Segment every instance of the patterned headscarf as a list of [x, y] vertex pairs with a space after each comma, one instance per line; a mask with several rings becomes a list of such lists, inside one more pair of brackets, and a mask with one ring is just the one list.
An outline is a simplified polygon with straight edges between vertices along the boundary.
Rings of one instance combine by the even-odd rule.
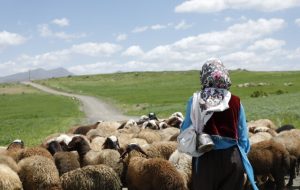
[[200, 104], [202, 109], [206, 109], [217, 106], [220, 104], [226, 95], [231, 85], [231, 81], [228, 72], [221, 61], [222, 60], [216, 59], [208, 59], [204, 64], [200, 73], [201, 77], [202, 90], [201, 91], [201, 99]]

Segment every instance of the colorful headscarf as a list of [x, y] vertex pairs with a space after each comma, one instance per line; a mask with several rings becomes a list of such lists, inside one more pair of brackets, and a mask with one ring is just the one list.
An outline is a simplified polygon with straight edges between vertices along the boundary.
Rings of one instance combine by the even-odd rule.
[[227, 70], [219, 59], [208, 59], [204, 64], [200, 73], [201, 77], [202, 90], [201, 91], [201, 97], [200, 104], [202, 109], [208, 109], [212, 107], [218, 106], [223, 100], [227, 93], [231, 85], [231, 81]]

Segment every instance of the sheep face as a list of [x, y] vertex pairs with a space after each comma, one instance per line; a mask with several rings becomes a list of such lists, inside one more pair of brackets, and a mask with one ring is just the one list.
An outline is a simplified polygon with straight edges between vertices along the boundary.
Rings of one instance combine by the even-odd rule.
[[78, 150], [84, 145], [88, 144], [87, 143], [83, 137], [79, 136], [74, 136], [71, 141], [68, 145], [68, 149], [71, 151]]
[[103, 149], [110, 149], [119, 150], [120, 148], [119, 142], [116, 136], [112, 136], [108, 137], [105, 141], [102, 146]]
[[63, 151], [62, 147], [60, 145], [57, 141], [51, 141], [48, 145], [48, 146], [47, 150], [52, 154], [50, 155], [54, 155], [56, 152], [60, 151]]

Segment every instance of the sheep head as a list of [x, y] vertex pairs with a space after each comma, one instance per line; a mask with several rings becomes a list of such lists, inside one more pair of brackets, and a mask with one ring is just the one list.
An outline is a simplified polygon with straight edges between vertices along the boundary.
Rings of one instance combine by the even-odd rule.
[[111, 136], [107, 138], [106, 139], [102, 146], [103, 149], [110, 149], [119, 150], [120, 148], [119, 142], [117, 137], [115, 136]]
[[87, 141], [81, 136], [74, 136], [71, 141], [68, 145], [69, 152], [70, 151], [77, 150], [77, 151], [80, 155], [81, 153], [83, 154], [87, 152], [91, 149]]
[[52, 154], [50, 155], [54, 155], [56, 152], [60, 151], [64, 151], [63, 150], [60, 144], [58, 143], [60, 142], [55, 141], [51, 141], [48, 145], [47, 150]]
[[132, 143], [130, 144], [128, 144], [125, 151], [123, 153], [120, 157], [120, 159], [124, 159], [127, 154], [131, 154], [129, 153], [134, 150], [141, 153], [146, 156], [147, 159], [149, 157], [142, 149], [138, 144]]
[[15, 149], [13, 150], [23, 149], [24, 147], [24, 142], [21, 140], [17, 139], [15, 140], [10, 144], [9, 145], [7, 148], [7, 150], [12, 150]]

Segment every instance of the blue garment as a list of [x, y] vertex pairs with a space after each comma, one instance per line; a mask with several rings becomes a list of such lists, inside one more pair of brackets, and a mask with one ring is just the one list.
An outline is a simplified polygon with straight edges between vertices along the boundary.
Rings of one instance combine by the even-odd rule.
[[[237, 145], [239, 149], [240, 152], [243, 165], [253, 189], [258, 190], [258, 189], [255, 183], [253, 169], [248, 159], [247, 154], [249, 153], [250, 149], [250, 144], [248, 136], [248, 130], [247, 126], [245, 113], [242, 105], [241, 103], [240, 108], [238, 126], [238, 140], [226, 137], [223, 137], [216, 135], [211, 136], [213, 141], [215, 145], [214, 149], [224, 149]], [[190, 116], [192, 103], [193, 98], [191, 97], [188, 102], [187, 104], [185, 120], [183, 122], [181, 128], [181, 132], [183, 131], [192, 125], [192, 122]]]

